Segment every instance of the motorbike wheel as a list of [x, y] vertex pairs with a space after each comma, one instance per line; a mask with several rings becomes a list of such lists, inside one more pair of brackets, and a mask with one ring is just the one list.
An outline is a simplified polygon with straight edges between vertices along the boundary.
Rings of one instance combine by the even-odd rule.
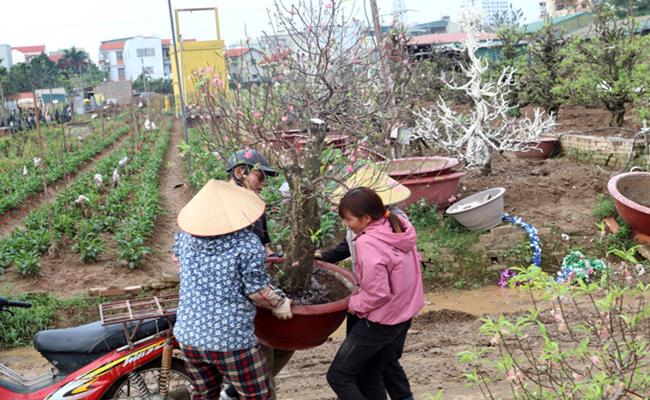
[[[156, 400], [161, 399], [159, 382], [161, 365], [161, 360], [160, 358], [137, 369], [134, 376], [125, 375], [118, 380], [108, 391], [101, 400]], [[174, 359], [172, 363], [172, 367], [169, 376], [169, 391], [168, 400], [191, 400], [192, 386], [191, 381], [182, 361]], [[139, 379], [146, 385], [146, 391], [140, 390]]]

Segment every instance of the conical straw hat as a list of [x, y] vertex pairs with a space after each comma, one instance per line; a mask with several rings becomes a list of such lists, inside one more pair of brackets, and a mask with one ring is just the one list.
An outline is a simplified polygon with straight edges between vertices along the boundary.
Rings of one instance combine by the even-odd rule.
[[230, 183], [212, 179], [182, 208], [176, 221], [182, 230], [196, 236], [216, 236], [234, 232], [242, 229], [254, 223], [263, 213], [265, 209], [265, 203], [252, 191]]
[[[373, 168], [372, 166], [364, 165], [344, 182], [348, 189], [360, 187], [367, 187], [374, 190], [380, 197], [385, 206], [394, 205], [403, 201], [409, 198], [411, 194], [411, 190], [386, 174]], [[333, 192], [331, 201], [335, 204], [338, 204], [347, 191], [345, 187], [339, 187]]]

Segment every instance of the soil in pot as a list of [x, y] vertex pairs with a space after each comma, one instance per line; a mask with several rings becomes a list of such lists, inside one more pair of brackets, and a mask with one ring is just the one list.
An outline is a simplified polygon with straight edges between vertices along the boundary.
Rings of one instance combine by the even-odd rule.
[[[333, 274], [321, 268], [315, 267], [311, 279], [311, 285], [309, 289], [295, 293], [289, 295], [294, 305], [314, 305], [330, 303], [344, 298], [350, 295], [350, 290], [344, 283]], [[273, 280], [273, 285], [279, 287], [277, 276], [282, 269], [282, 265], [271, 264], [266, 268]]]

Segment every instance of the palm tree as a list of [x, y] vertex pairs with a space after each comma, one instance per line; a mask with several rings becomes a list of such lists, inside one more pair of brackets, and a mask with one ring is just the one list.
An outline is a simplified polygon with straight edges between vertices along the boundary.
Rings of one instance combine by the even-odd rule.
[[64, 50], [64, 55], [59, 61], [59, 67], [63, 70], [71, 70], [75, 73], [80, 75], [87, 70], [88, 66], [90, 62], [88, 54], [85, 51], [76, 49], [74, 46], [69, 49]]

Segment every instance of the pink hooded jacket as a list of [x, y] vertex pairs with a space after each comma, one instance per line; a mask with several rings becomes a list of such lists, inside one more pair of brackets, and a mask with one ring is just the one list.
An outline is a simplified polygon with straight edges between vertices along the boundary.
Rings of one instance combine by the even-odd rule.
[[372, 222], [360, 233], [355, 238], [355, 272], [360, 291], [351, 296], [349, 303], [349, 310], [358, 316], [383, 325], [395, 325], [408, 320], [416, 315], [424, 305], [424, 296], [420, 265], [420, 256], [416, 248], [416, 232], [412, 225], [405, 218], [400, 218], [406, 230], [402, 233], [394, 233], [387, 218], [383, 218]]

